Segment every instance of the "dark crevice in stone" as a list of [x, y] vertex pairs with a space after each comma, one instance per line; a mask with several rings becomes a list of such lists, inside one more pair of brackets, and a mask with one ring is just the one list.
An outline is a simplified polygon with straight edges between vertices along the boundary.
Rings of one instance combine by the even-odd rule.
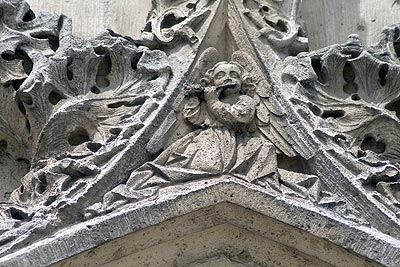
[[313, 103], [308, 103], [308, 106], [311, 111], [314, 115], [319, 116], [322, 114], [322, 110], [317, 106], [312, 104]]
[[346, 113], [342, 110], [324, 110], [321, 116], [323, 119], [332, 118], [336, 119], [344, 116], [345, 114]]
[[68, 135], [68, 143], [72, 146], [76, 146], [84, 143], [90, 141], [89, 135], [87, 131], [82, 127], [78, 127]]
[[30, 133], [31, 131], [31, 125], [28, 119], [26, 119], [25, 126], [27, 132]]
[[400, 119], [400, 98], [399, 98], [395, 100], [386, 105], [385, 108], [391, 111], [394, 111], [397, 117]]
[[98, 66], [96, 77], [96, 83], [99, 88], [105, 88], [109, 86], [110, 84], [110, 82], [108, 78], [106, 77], [110, 74], [112, 67], [112, 62], [110, 56], [107, 54], [103, 56]]
[[24, 163], [25, 164], [30, 165], [30, 161], [28, 159], [22, 158], [17, 158], [16, 161], [20, 163]]
[[393, 40], [397, 41], [398, 40], [400, 39], [400, 31], [398, 27], [396, 27], [393, 35]]
[[276, 22], [276, 23], [269, 20], [266, 20], [267, 24], [274, 28], [275, 29], [281, 32], [285, 32], [285, 33], [289, 31], [289, 29], [287, 25], [286, 26], [286, 22], [280, 19]]
[[16, 51], [16, 58], [22, 60], [22, 64], [24, 69], [24, 72], [28, 75], [30, 74], [33, 68], [33, 62], [26, 52], [22, 50], [18, 49]]
[[289, 157], [281, 153], [277, 155], [278, 164], [278, 168], [293, 172], [306, 174], [310, 174], [310, 173], [309, 167], [305, 159], [299, 156], [293, 157]]
[[99, 143], [90, 142], [92, 143], [88, 143], [87, 146], [88, 149], [93, 152], [96, 152], [103, 146]]
[[26, 52], [23, 50], [19, 48], [18, 47], [15, 51], [15, 53], [5, 52], [1, 54], [2, 59], [6, 60], [7, 61], [18, 60], [22, 60], [22, 65], [25, 73], [28, 75], [30, 74], [33, 68], [33, 62]]
[[269, 7], [265, 5], [262, 5], [261, 10], [265, 12], [268, 12], [269, 11]]
[[359, 150], [357, 152], [357, 158], [361, 158], [367, 156], [367, 153], [365, 151]]
[[63, 99], [67, 98], [64, 96], [59, 92], [55, 90], [52, 90], [48, 97], [49, 102], [53, 105], [55, 105]]
[[60, 16], [60, 17], [57, 24], [57, 30], [59, 33], [62, 29], [64, 24], [64, 15]]
[[347, 62], [344, 67], [343, 70], [343, 77], [346, 82], [349, 83], [353, 82], [355, 79], [355, 74], [354, 70], [352, 66], [349, 62]]
[[14, 80], [12, 81], [12, 85], [14, 90], [18, 90], [25, 80], [26, 79], [17, 79], [19, 80]]
[[10, 61], [15, 59], [14, 54], [7, 52], [3, 52], [1, 55], [2, 59], [7, 60], [5, 61]]
[[326, 71], [326, 68], [322, 66], [322, 61], [320, 57], [318, 56], [311, 58], [311, 64], [313, 68], [313, 69], [317, 76], [320, 83], [325, 84], [327, 83], [328, 79]]
[[6, 140], [2, 139], [1, 141], [0, 139], [0, 151], [5, 152], [8, 146], [8, 144]]
[[301, 26], [298, 30], [297, 36], [300, 37], [307, 37], [307, 35], [305, 31]]
[[46, 191], [47, 185], [48, 185], [47, 180], [45, 175], [40, 175], [38, 178], [38, 182], [36, 186], [36, 192], [40, 194], [42, 194]]
[[44, 204], [44, 206], [48, 206], [50, 205], [57, 199], [58, 195], [52, 195], [48, 197]]
[[380, 84], [381, 86], [385, 86], [387, 82], [387, 76], [389, 69], [389, 68], [388, 64], [384, 64], [380, 66], [379, 71], [379, 78]]
[[96, 86], [92, 86], [90, 90], [92, 93], [96, 94], [100, 94], [101, 93], [100, 89]]
[[131, 62], [131, 66], [133, 70], [137, 70], [137, 65], [139, 61], [143, 54], [143, 52], [142, 52], [135, 54], [132, 58]]
[[155, 73], [153, 74], [152, 74], [147, 78], [146, 79], [147, 82], [155, 80], [159, 78], [160, 77], [159, 74]]
[[399, 28], [396, 28], [394, 34], [393, 40], [393, 45], [397, 58], [400, 58], [400, 32]]
[[131, 101], [121, 101], [113, 103], [108, 104], [107, 107], [112, 109], [122, 107], [120, 106], [130, 107], [142, 105], [145, 102], [146, 98], [147, 97], [140, 97], [142, 98], [138, 98]]
[[16, 220], [24, 220], [28, 218], [28, 214], [23, 211], [18, 209], [14, 207], [11, 207], [9, 210], [11, 217]]
[[148, 22], [145, 26], [143, 30], [145, 32], [152, 32], [152, 27], [151, 22]]
[[355, 80], [355, 72], [353, 66], [348, 62], [347, 62], [344, 67], [343, 70], [343, 78], [346, 83], [345, 84], [343, 87], [343, 91], [348, 94], [354, 94], [358, 92], [358, 87], [356, 83], [354, 82]]
[[115, 135], [119, 135], [121, 133], [122, 129], [120, 128], [112, 128], [108, 131], [112, 134]]
[[382, 154], [386, 149], [386, 143], [380, 140], [376, 140], [374, 136], [370, 135], [366, 135], [363, 140], [360, 146], [363, 151], [365, 151], [369, 150], [374, 152], [378, 154]]
[[73, 75], [72, 64], [72, 58], [69, 57], [67, 60], [67, 79], [71, 81], [72, 79], [73, 81], [74, 73]]
[[26, 109], [21, 99], [20, 99], [19, 95], [17, 95], [16, 100], [18, 108], [24, 116], [25, 114], [26, 116]]
[[21, 92], [18, 94], [20, 98], [23, 103], [29, 106], [33, 105], [33, 100], [32, 96], [28, 93], [24, 92]]
[[50, 48], [55, 52], [58, 50], [59, 46], [59, 38], [55, 36], [50, 35], [48, 38]]
[[353, 94], [352, 96], [351, 94], [351, 99], [355, 101], [357, 101], [361, 100], [361, 97], [357, 94]]
[[399, 57], [400, 59], [400, 41], [397, 41], [393, 43], [393, 48], [394, 46], [395, 53], [398, 59]]
[[168, 15], [164, 17], [163, 21], [161, 23], [161, 29], [170, 28], [180, 23], [186, 19], [186, 17], [178, 18], [176, 18], [174, 14], [168, 14]]
[[25, 14], [22, 19], [24, 23], [25, 22], [28, 22], [34, 20], [36, 17], [34, 12], [30, 9], [25, 13]]
[[55, 52], [58, 50], [59, 46], [59, 37], [55, 36], [51, 34], [43, 33], [33, 33], [32, 32], [31, 37], [38, 39], [47, 39], [49, 43], [50, 48]]
[[197, 5], [194, 3], [189, 3], [185, 6], [189, 9], [193, 9], [191, 10], [195, 11]]
[[97, 55], [104, 56], [102, 55], [107, 55], [108, 53], [107, 49], [101, 46], [97, 46], [99, 47], [94, 47], [94, 51]]

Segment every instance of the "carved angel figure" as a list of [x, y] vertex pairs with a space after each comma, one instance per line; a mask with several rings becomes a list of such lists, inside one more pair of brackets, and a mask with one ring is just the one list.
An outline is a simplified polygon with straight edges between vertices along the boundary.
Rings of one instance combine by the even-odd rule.
[[147, 163], [133, 172], [127, 184], [132, 189], [140, 189], [163, 184], [176, 183], [226, 174], [234, 175], [250, 182], [263, 177], [276, 175], [277, 162], [275, 149], [272, 143], [265, 139], [252, 136], [255, 127], [254, 120], [256, 109], [256, 102], [253, 97], [255, 88], [242, 66], [235, 62], [219, 62], [211, 69], [207, 71], [206, 77], [201, 80], [202, 85], [187, 87], [187, 102], [183, 110], [185, 118], [191, 123], [201, 128], [190, 133], [174, 143], [152, 162]]
[[113, 206], [118, 200], [139, 199], [152, 195], [156, 192], [158, 187], [194, 180], [216, 177], [223, 175], [231, 175], [245, 180], [249, 182], [254, 182], [259, 179], [278, 180], [276, 148], [265, 136], [256, 135], [256, 118], [260, 100], [256, 93], [256, 87], [249, 74], [239, 63], [222, 61], [216, 64], [206, 72], [199, 85], [186, 86], [186, 102], [183, 109], [183, 117], [191, 124], [198, 128], [173, 143], [154, 160], [146, 163], [134, 171], [130, 176], [126, 184], [118, 186], [104, 196], [105, 206]]
[[125, 184], [119, 185], [105, 195], [102, 203], [98, 203], [87, 209], [88, 215], [111, 211], [127, 202], [158, 196], [159, 188], [190, 181], [220, 177], [224, 175], [232, 176], [270, 189], [277, 192], [318, 202], [320, 191], [320, 182], [316, 176], [300, 173], [278, 168], [278, 152], [289, 158], [297, 156], [294, 146], [300, 147], [298, 138], [289, 130], [285, 111], [275, 98], [270, 86], [257, 69], [257, 63], [246, 53], [240, 50], [233, 53], [230, 61], [218, 61], [218, 51], [211, 47], [204, 51], [194, 72], [193, 80], [195, 84], [185, 87], [185, 97], [181, 107], [182, 123], [192, 125], [180, 139], [174, 141], [155, 159], [134, 170]]

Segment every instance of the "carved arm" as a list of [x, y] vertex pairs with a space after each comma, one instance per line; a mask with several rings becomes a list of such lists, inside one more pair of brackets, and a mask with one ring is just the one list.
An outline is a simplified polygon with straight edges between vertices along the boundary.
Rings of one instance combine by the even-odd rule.
[[254, 116], [255, 112], [255, 105], [254, 101], [251, 97], [247, 96], [239, 96], [237, 101], [231, 104], [231, 103], [224, 102], [219, 99], [219, 96], [223, 88], [207, 87], [204, 92], [204, 96], [209, 110], [217, 119], [225, 124], [233, 124], [240, 123], [247, 124], [251, 122]]

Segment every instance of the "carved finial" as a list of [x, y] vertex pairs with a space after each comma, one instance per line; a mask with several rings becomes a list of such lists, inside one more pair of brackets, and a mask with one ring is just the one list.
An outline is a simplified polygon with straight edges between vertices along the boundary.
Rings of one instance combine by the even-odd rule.
[[349, 35], [348, 35], [346, 43], [347, 45], [356, 46], [360, 46], [361, 44], [361, 42], [358, 34], [351, 34]]

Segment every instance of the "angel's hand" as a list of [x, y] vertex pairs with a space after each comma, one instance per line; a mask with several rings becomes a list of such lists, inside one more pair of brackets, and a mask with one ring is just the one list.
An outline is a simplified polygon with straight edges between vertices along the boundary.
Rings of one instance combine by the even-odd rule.
[[204, 97], [206, 101], [216, 100], [218, 99], [220, 94], [222, 90], [221, 89], [214, 86], [209, 86], [204, 89]]
[[205, 90], [204, 89], [201, 85], [195, 84], [188, 84], [190, 85], [185, 85], [184, 88], [185, 95], [189, 96], [192, 95], [201, 93]]

